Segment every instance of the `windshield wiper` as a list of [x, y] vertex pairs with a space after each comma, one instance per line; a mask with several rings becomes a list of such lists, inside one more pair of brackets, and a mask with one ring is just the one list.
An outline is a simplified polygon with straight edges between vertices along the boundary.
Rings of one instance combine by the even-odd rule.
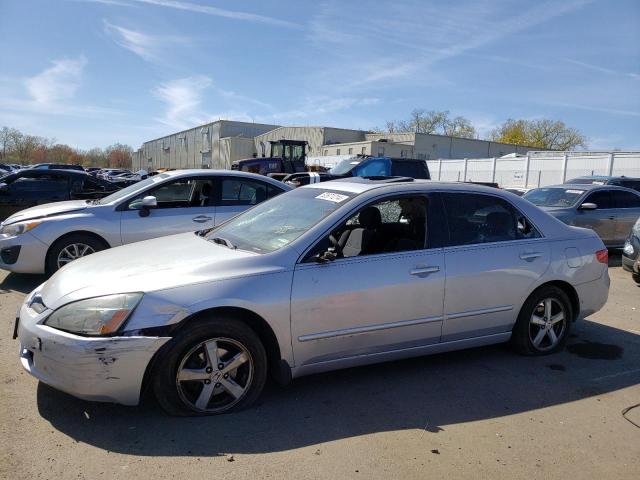
[[229, 240], [225, 238], [221, 237], [215, 237], [210, 240], [217, 244], [224, 245], [231, 249], [236, 249], [237, 247]]

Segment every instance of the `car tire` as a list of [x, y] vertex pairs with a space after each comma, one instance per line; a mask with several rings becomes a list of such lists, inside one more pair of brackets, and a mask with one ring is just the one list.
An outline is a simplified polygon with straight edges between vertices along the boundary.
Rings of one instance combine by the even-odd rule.
[[[163, 349], [152, 374], [152, 382], [154, 394], [161, 407], [170, 415], [183, 416], [216, 415], [240, 410], [253, 404], [261, 394], [267, 379], [267, 357], [265, 349], [257, 334], [249, 327], [238, 319], [228, 318], [220, 318], [200, 321], [194, 320]], [[233, 361], [240, 365], [234, 370], [228, 370]]]
[[543, 286], [532, 293], [524, 303], [512, 332], [511, 345], [519, 354], [534, 356], [551, 354], [563, 349], [568, 338], [573, 318], [573, 310], [570, 299], [562, 289], [554, 286]]
[[640, 274], [637, 274], [633, 273], [632, 275], [632, 279], [638, 284], [640, 285]]
[[64, 236], [53, 243], [47, 254], [45, 264], [45, 271], [47, 275], [51, 275], [64, 265], [60, 265], [60, 258], [70, 258], [65, 256], [65, 250], [73, 255], [74, 246], [77, 246], [78, 258], [109, 248], [108, 244], [100, 239], [94, 236], [81, 233], [74, 233]]

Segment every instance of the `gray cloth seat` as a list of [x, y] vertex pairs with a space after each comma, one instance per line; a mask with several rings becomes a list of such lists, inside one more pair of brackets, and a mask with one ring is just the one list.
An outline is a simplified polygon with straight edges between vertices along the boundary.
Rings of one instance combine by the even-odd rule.
[[367, 207], [360, 212], [358, 218], [360, 227], [345, 231], [341, 236], [339, 242], [341, 246], [344, 257], [350, 257], [373, 253], [377, 245], [376, 239], [378, 230], [382, 223], [381, 212], [375, 207]]

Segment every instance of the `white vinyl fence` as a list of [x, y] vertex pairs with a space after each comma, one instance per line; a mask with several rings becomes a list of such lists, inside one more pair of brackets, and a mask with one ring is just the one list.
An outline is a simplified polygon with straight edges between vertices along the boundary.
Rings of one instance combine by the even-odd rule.
[[517, 187], [532, 188], [561, 183], [575, 177], [587, 175], [606, 175], [640, 177], [640, 152], [548, 152], [547, 156], [542, 151], [522, 157], [469, 159], [449, 159], [427, 160], [432, 179], [446, 181], [470, 181], [498, 183], [502, 187]]

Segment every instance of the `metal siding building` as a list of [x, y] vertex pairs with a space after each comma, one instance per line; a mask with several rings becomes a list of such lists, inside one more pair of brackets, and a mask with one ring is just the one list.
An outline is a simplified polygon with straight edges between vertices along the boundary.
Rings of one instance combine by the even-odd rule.
[[265, 132], [275, 129], [277, 125], [260, 124], [220, 120], [149, 141], [144, 143], [140, 149], [135, 153], [133, 161], [133, 170], [141, 169], [150, 170], [161, 168], [229, 168], [233, 160], [250, 157], [254, 154], [253, 138]]

